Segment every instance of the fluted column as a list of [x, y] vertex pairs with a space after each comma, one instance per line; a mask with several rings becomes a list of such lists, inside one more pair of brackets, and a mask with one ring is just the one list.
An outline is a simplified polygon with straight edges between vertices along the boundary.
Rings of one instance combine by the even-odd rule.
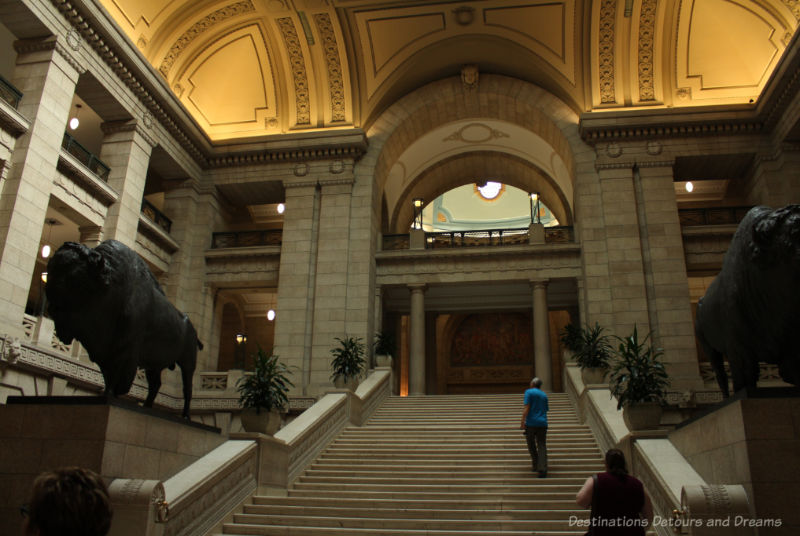
[[409, 395], [422, 395], [426, 394], [425, 377], [425, 312], [424, 297], [425, 285], [408, 285], [411, 291], [410, 310], [410, 339], [409, 380]]
[[544, 383], [544, 389], [553, 388], [549, 328], [549, 318], [547, 302], [547, 287], [548, 281], [544, 280], [531, 281], [531, 285], [533, 289], [533, 325], [534, 347], [534, 357], [535, 375], [539, 377]]

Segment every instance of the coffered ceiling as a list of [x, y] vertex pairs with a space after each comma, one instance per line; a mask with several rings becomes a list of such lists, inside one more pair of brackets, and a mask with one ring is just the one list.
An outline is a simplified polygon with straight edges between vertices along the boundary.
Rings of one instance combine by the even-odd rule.
[[795, 0], [495, 0], [426, 2], [376, 0], [98, 0], [165, 80], [210, 139], [216, 141], [269, 136], [288, 132], [358, 126], [367, 128], [390, 103], [428, 82], [461, 73], [464, 65], [476, 65], [478, 74], [490, 72], [518, 78], [547, 88], [578, 112], [600, 112], [625, 108], [672, 108], [755, 103], [799, 24], [800, 4]]

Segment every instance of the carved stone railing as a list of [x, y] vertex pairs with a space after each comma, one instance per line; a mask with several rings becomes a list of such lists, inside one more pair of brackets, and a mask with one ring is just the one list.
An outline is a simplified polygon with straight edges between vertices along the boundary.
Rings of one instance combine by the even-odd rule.
[[142, 199], [142, 203], [141, 210], [142, 214], [151, 220], [157, 225], [163, 229], [166, 233], [170, 233], [172, 222], [167, 216], [151, 203], [145, 199]]
[[732, 207], [717, 207], [690, 209], [678, 209], [680, 225], [683, 226], [730, 225], [738, 225], [752, 206], [736, 206]]
[[[529, 228], [508, 229], [474, 230], [465, 231], [425, 232], [425, 248], [429, 249], [486, 246], [528, 245], [530, 243]], [[574, 235], [572, 226], [544, 227], [545, 243], [548, 244], [574, 242]], [[382, 251], [410, 249], [410, 234], [387, 234], [382, 237]]]
[[212, 240], [211, 249], [251, 247], [264, 246], [280, 246], [282, 243], [282, 229], [275, 230], [256, 230], [244, 231], [216, 232], [212, 233]]
[[[696, 518], [681, 505], [686, 490], [695, 490], [699, 487], [712, 488], [678, 450], [667, 437], [667, 430], [659, 430], [630, 432], [624, 423], [608, 388], [600, 384], [587, 387], [582, 382], [579, 368], [573, 362], [564, 366], [564, 386], [568, 396], [577, 409], [580, 421], [588, 423], [603, 453], [610, 448], [618, 448], [624, 451], [632, 473], [642, 481], [651, 499], [656, 520], [653, 528], [658, 536], [673, 536], [677, 533], [698, 536], [709, 536], [717, 534], [708, 522], [697, 524]], [[723, 507], [714, 514], [720, 517], [742, 515], [737, 503]], [[744, 493], [743, 489], [738, 485], [736, 493]]]

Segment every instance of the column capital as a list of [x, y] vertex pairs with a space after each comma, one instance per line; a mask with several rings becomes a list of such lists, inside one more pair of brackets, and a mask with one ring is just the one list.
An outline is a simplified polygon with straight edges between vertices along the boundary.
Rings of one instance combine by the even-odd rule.
[[421, 283], [416, 283], [412, 284], [408, 284], [407, 286], [411, 292], [424, 292], [427, 288], [427, 284]]
[[106, 136], [119, 133], [124, 133], [128, 132], [137, 134], [142, 137], [147, 144], [152, 148], [157, 145], [157, 141], [153, 135], [144, 126], [141, 121], [135, 120], [120, 120], [118, 121], [109, 121], [101, 123], [100, 127], [102, 131]]
[[532, 279], [528, 281], [532, 289], [533, 288], [545, 288], [547, 287], [549, 283], [549, 279]]

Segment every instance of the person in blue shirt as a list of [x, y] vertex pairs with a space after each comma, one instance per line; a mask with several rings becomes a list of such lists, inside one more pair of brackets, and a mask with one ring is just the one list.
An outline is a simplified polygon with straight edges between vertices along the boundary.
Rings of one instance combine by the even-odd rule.
[[548, 400], [547, 396], [541, 388], [543, 382], [540, 378], [536, 377], [529, 382], [531, 387], [524, 392], [524, 408], [520, 427], [524, 432], [532, 462], [532, 471], [538, 471], [539, 478], [547, 478], [547, 454], [546, 447]]

